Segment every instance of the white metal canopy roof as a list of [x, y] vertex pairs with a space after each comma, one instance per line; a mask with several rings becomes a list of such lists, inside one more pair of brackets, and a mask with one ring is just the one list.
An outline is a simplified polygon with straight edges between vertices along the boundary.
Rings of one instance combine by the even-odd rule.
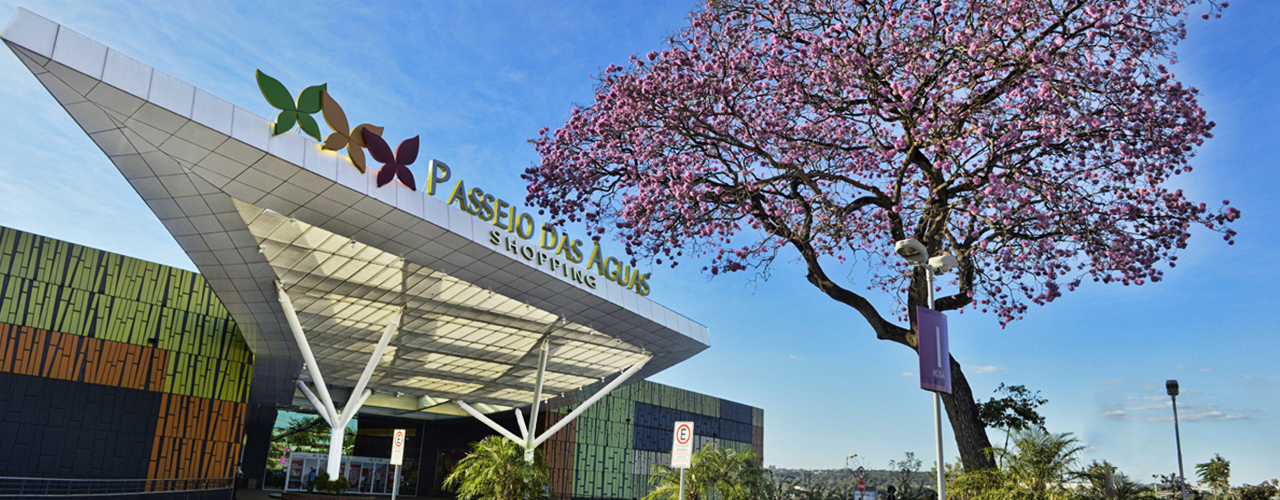
[[[710, 346], [708, 328], [601, 277], [594, 289], [509, 254], [488, 241], [489, 223], [397, 182], [377, 188], [374, 168], [362, 174], [342, 155], [320, 149], [320, 145], [295, 132], [272, 136], [270, 122], [20, 7], [0, 32], [0, 37], [119, 169], [185, 251], [231, 313], [255, 354], [255, 398], [284, 405], [294, 402], [294, 379], [304, 378], [303, 362], [278, 303], [275, 281], [279, 280], [291, 298], [328, 384], [352, 387], [388, 319], [401, 306], [406, 307], [400, 328], [369, 383], [391, 407], [413, 413], [463, 398], [495, 408], [528, 404], [532, 396], [540, 339], [549, 338], [552, 347], [543, 394], [551, 395], [585, 387], [652, 355], [636, 381], [686, 359]], [[390, 401], [390, 392], [413, 396], [414, 404]], [[378, 407], [374, 397], [365, 408]]]

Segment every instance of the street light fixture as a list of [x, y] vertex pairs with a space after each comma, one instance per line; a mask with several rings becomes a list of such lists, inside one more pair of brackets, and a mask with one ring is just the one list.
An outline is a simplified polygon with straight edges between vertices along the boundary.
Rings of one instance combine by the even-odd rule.
[[[857, 452], [846, 456], [846, 469], [849, 470], [856, 478], [856, 474], [849, 461], [858, 456]], [[845, 486], [843, 490], [844, 492], [843, 498], [847, 499], [849, 490], [851, 483]]]
[[1182, 500], [1187, 500], [1185, 476], [1183, 470], [1183, 463], [1180, 442], [1180, 434], [1178, 426], [1178, 421], [1176, 405], [1176, 397], [1179, 393], [1179, 388], [1177, 380], [1167, 380], [1166, 385], [1167, 393], [1172, 399], [1173, 412], [1175, 425], [1175, 441], [1176, 439], [1180, 483]]
[[[944, 274], [959, 266], [958, 260], [952, 255], [941, 255], [933, 257], [928, 257], [928, 252], [926, 247], [916, 239], [910, 238], [895, 242], [894, 247], [895, 252], [914, 267], [924, 268], [927, 282], [927, 306], [930, 310], [934, 309], [934, 293], [933, 276]], [[941, 422], [941, 400], [939, 392], [933, 391], [934, 397], [934, 411], [937, 464], [936, 483], [937, 481], [938, 500], [946, 500], [944, 479], [945, 463], [943, 456], [943, 448]]]

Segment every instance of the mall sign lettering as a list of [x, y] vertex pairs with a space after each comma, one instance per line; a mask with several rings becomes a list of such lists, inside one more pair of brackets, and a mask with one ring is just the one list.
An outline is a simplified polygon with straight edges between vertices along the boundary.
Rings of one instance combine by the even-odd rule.
[[[593, 240], [590, 254], [584, 253], [584, 241], [571, 237], [567, 231], [560, 230], [548, 223], [537, 224], [533, 216], [516, 206], [477, 187], [468, 188], [463, 180], [459, 180], [453, 185], [446, 203], [459, 208], [494, 226], [488, 235], [488, 242], [503, 252], [509, 252], [539, 267], [546, 267], [553, 273], [559, 273], [565, 278], [593, 289], [598, 286], [597, 277], [603, 277], [642, 296], [650, 294], [648, 275], [612, 256], [606, 256], [601, 250], [599, 242]], [[427, 194], [435, 196], [438, 186], [451, 178], [450, 168], [438, 159], [428, 162], [430, 171], [426, 183]]]
[[[559, 272], [568, 280], [594, 289], [598, 286], [597, 277], [603, 277], [642, 296], [649, 295], [648, 274], [602, 252], [597, 238], [593, 238], [591, 253], [584, 258], [584, 242], [547, 223], [537, 224], [532, 215], [478, 187], [467, 188], [463, 180], [457, 180], [446, 202], [493, 225], [487, 240], [499, 250], [509, 252], [539, 267], [546, 266], [553, 274]], [[367, 170], [364, 149], [382, 165], [377, 172], [377, 187], [382, 187], [394, 181], [416, 191], [418, 186], [408, 166], [416, 161], [419, 150], [419, 137], [415, 136], [401, 142], [394, 152], [382, 136], [386, 129], [366, 123], [350, 128], [344, 111], [327, 91], [327, 83], [305, 88], [296, 100], [282, 83], [257, 70], [256, 79], [265, 99], [280, 111], [273, 126], [273, 135], [279, 135], [297, 127], [318, 141], [322, 138], [317, 122], [311, 115], [320, 112], [333, 132], [323, 140], [322, 148], [331, 151], [346, 149], [353, 166], [363, 173]], [[447, 164], [431, 159], [425, 187], [428, 195], [435, 196], [437, 186], [449, 180], [452, 175]], [[523, 243], [534, 238], [536, 233], [538, 243]]]

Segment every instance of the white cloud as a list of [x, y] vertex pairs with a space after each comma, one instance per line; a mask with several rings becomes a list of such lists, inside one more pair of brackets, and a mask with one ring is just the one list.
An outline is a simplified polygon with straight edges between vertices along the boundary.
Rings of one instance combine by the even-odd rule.
[[971, 373], [980, 374], [1000, 372], [1005, 371], [1004, 366], [990, 365], [975, 365], [964, 368]]
[[912, 377], [916, 375], [914, 372], [908, 372], [902, 372], [900, 375], [903, 377]]
[[1098, 383], [1098, 385], [1112, 385], [1120, 383], [1125, 381], [1128, 379], [1120, 378], [1118, 379], [1114, 379], [1103, 381]]
[[[1114, 421], [1123, 420], [1132, 421], [1165, 422], [1174, 420], [1171, 401], [1150, 401], [1151, 397], [1126, 397], [1124, 402], [1114, 402], [1102, 403], [1098, 416], [1104, 419]], [[1216, 404], [1202, 403], [1198, 404], [1179, 404], [1179, 420], [1191, 422], [1211, 422], [1245, 420], [1264, 420], [1262, 412], [1256, 409], [1242, 408], [1233, 408], [1228, 412], [1221, 411]]]

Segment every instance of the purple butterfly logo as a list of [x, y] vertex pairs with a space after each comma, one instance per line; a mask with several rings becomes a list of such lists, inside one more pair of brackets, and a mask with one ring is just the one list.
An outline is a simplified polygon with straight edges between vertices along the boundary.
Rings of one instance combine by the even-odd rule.
[[367, 129], [361, 130], [369, 153], [375, 160], [384, 164], [377, 173], [377, 186], [382, 187], [397, 178], [405, 185], [416, 192], [416, 185], [412, 173], [407, 166], [416, 161], [419, 149], [419, 135], [401, 142], [393, 154], [387, 142], [380, 136]]

